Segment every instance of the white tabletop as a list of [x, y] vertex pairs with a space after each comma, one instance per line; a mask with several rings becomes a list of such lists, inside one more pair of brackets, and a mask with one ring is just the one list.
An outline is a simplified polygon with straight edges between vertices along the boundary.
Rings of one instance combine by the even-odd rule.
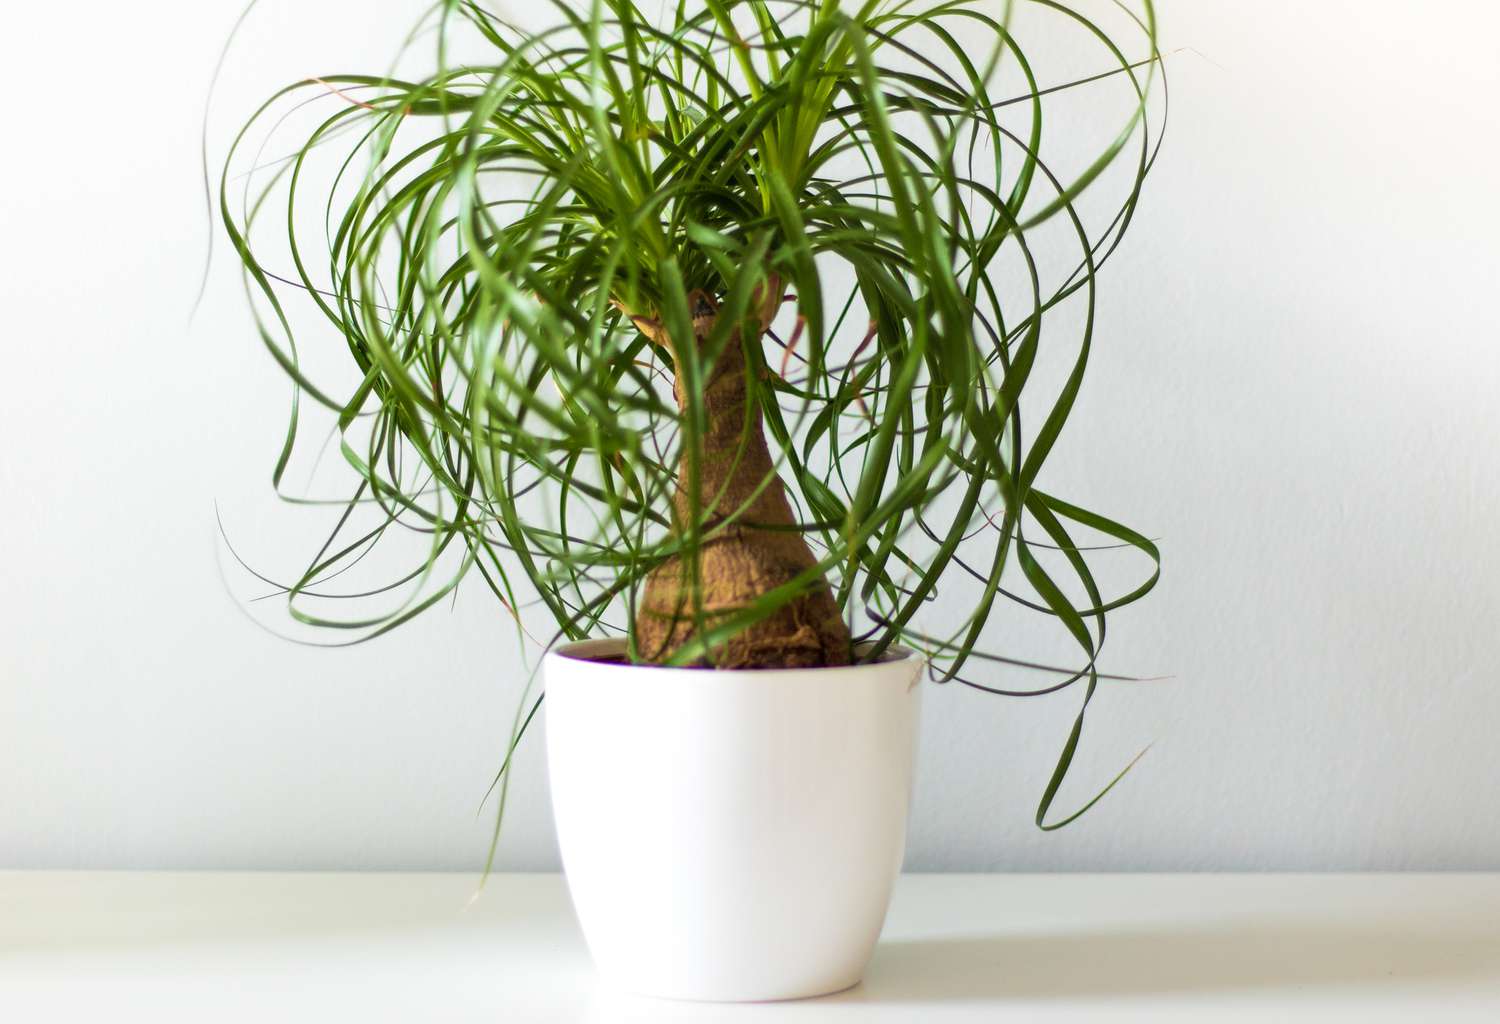
[[476, 899], [475, 876], [445, 874], [121, 873], [0, 872], [0, 1021], [211, 1021], [483, 1021], [501, 1024], [558, 1021], [812, 1021], [1259, 1020], [1500, 1020], [1500, 875], [917, 875], [902, 878], [875, 958], [862, 985], [832, 997], [795, 1003], [724, 1005], [663, 1002], [601, 991], [595, 980], [559, 876], [493, 875]]

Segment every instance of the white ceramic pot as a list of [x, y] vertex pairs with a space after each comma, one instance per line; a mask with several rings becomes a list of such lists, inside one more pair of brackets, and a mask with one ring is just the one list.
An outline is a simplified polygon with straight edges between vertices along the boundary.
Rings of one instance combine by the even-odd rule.
[[622, 641], [600, 640], [563, 647], [545, 657], [547, 746], [552, 798], [564, 870], [587, 943], [605, 983], [635, 993], [683, 999], [726, 1001], [791, 999], [837, 991], [857, 983], [872, 953], [903, 857], [917, 718], [920, 658], [904, 649], [880, 663], [840, 668], [718, 671], [638, 666], [595, 660], [621, 654]]

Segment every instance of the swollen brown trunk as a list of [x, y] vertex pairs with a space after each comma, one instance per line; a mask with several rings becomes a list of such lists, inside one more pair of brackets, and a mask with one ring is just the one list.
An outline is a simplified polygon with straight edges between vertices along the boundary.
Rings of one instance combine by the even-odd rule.
[[[807, 570], [817, 561], [800, 535], [781, 481], [775, 476], [759, 409], [748, 406], [745, 358], [737, 335], [727, 342], [700, 397], [706, 415], [695, 501], [689, 489], [688, 463], [684, 455], [674, 502], [674, 528], [679, 529], [700, 508], [703, 533], [716, 532], [697, 549], [704, 625], [709, 627]], [[826, 581], [816, 586], [711, 650], [707, 662], [718, 668], [816, 667], [848, 664], [850, 657], [850, 634]], [[674, 556], [657, 567], [648, 577], [635, 622], [638, 652], [647, 661], [661, 662], [695, 635], [693, 582], [682, 560]], [[696, 292], [689, 300], [694, 313], [694, 343], [702, 343], [715, 322], [715, 305], [704, 295]], [[680, 370], [673, 388], [680, 408], [686, 406]], [[642, 330], [659, 337], [659, 325], [636, 319]], [[745, 510], [730, 526], [715, 527], [743, 506]]]

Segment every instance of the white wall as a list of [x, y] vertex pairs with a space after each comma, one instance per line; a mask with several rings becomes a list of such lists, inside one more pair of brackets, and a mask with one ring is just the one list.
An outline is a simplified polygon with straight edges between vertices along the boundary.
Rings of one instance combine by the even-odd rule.
[[[1016, 704], [953, 688], [929, 690], [909, 865], [921, 869], [1500, 868], [1500, 677], [1494, 651], [1500, 605], [1500, 202], [1495, 186], [1500, 14], [1485, 3], [1174, 2], [1162, 14], [1175, 89], [1168, 144], [1131, 237], [1106, 279], [1093, 375], [1056, 461], [1057, 486], [1163, 539], [1167, 577], [1154, 599], [1115, 618], [1109, 669], [1173, 674], [1172, 681], [1105, 690], [1096, 704], [1071, 794], [1075, 799], [1154, 739], [1135, 776], [1075, 827], [1044, 837], [1028, 823], [1076, 698]], [[5, 314], [0, 455], [0, 867], [467, 868], [481, 861], [490, 819], [475, 810], [504, 744], [524, 672], [496, 610], [479, 591], [374, 644], [334, 652], [290, 645], [253, 624], [286, 625], [224, 561], [213, 511], [254, 561], [284, 568], [310, 553], [323, 519], [279, 507], [267, 494], [287, 387], [253, 337], [222, 244], [203, 309], [187, 324], [208, 234], [196, 163], [202, 99], [218, 48], [238, 10], [230, 3], [24, 5], [8, 13], [0, 54], [7, 104], [0, 131], [0, 288]], [[269, 84], [313, 71], [381, 67], [409, 2], [346, 4], [265, 0], [229, 66], [214, 138]], [[520, 760], [501, 863], [521, 869], [555, 864], [539, 741]]]

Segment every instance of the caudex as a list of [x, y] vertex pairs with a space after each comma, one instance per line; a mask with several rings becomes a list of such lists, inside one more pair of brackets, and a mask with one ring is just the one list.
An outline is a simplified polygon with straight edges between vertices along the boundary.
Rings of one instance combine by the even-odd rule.
[[750, 399], [751, 374], [763, 370], [746, 357], [747, 346], [758, 346], [782, 300], [780, 279], [773, 274], [762, 288], [745, 323], [731, 328], [720, 351], [694, 391], [688, 389], [692, 374], [680, 352], [689, 344], [700, 358], [720, 316], [717, 301], [701, 289], [688, 294], [692, 336], [676, 342], [659, 320], [634, 313], [629, 317], [644, 336], [670, 353], [674, 369], [673, 395], [685, 416], [698, 404], [703, 424], [695, 459], [686, 454], [680, 457], [673, 506], [673, 535], [681, 537], [693, 528], [706, 535], [690, 556], [674, 555], [660, 562], [648, 575], [634, 621], [636, 647], [645, 660], [658, 660], [679, 650], [699, 629], [748, 606], [769, 593], [811, 577], [811, 581], [768, 615], [733, 633], [706, 653], [719, 668], [810, 667], [842, 665], [850, 662], [851, 634], [829, 585], [816, 570], [817, 560], [799, 529], [766, 440], [759, 406]]

